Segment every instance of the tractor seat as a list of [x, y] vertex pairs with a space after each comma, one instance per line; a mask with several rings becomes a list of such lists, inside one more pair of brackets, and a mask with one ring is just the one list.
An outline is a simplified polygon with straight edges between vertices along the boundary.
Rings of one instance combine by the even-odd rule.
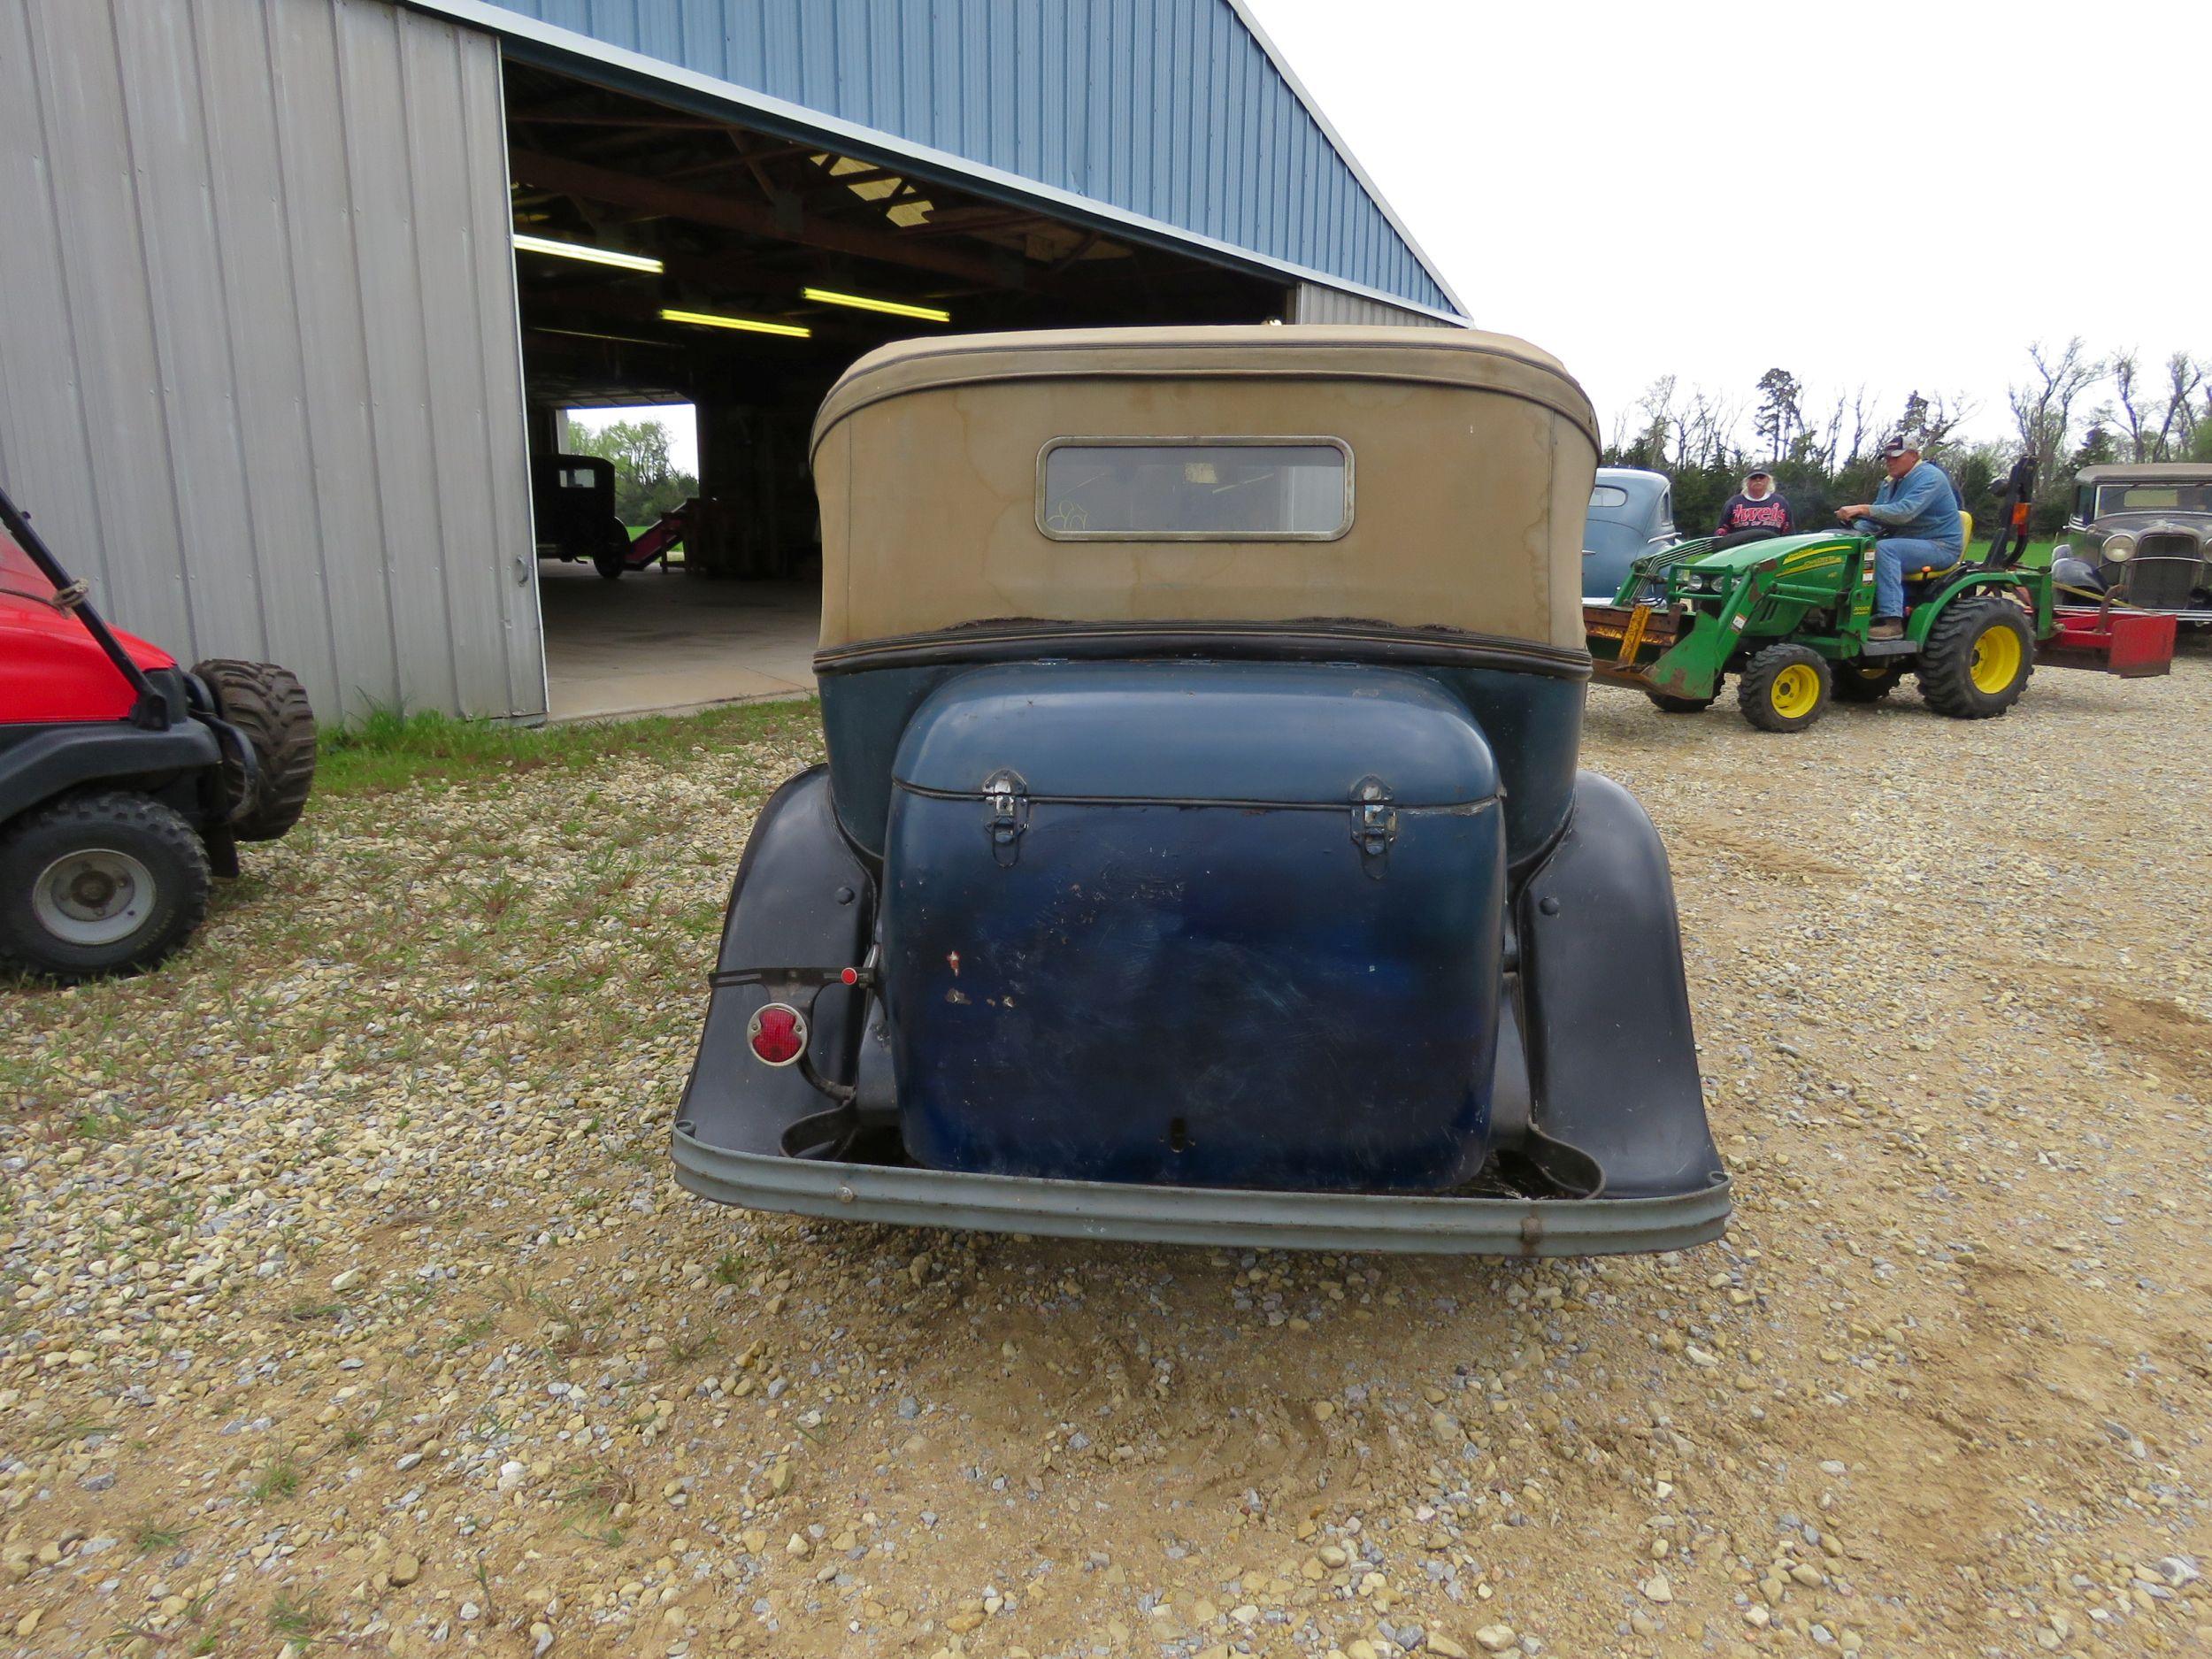
[[1909, 569], [1902, 572], [1902, 580], [1908, 585], [1928, 582], [1946, 578], [1959, 569], [1964, 561], [1962, 557], [1940, 566], [1932, 565], [1915, 569]]

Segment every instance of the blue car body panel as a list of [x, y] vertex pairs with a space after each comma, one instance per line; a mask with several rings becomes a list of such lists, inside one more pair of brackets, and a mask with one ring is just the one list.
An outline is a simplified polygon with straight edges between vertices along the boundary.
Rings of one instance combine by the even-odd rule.
[[879, 968], [902, 1133], [908, 1153], [926, 1168], [1173, 1185], [1419, 1193], [1456, 1187], [1486, 1162], [1507, 893], [1505, 837], [1494, 757], [1463, 703], [1419, 674], [1363, 664], [1037, 664], [983, 668], [947, 681], [915, 714], [898, 754], [888, 827]]
[[[1499, 773], [1510, 866], [1521, 871], [1556, 838], [1568, 818], [1578, 774], [1579, 733], [1587, 674], [1549, 674], [1456, 664], [1440, 649], [1406, 667], [1457, 702], [1486, 740]], [[882, 859], [893, 789], [894, 757], [910, 718], [941, 685], [977, 670], [974, 663], [887, 666], [849, 672], [826, 666], [819, 678], [823, 719], [839, 823], [870, 859]], [[1334, 661], [1369, 661], [1348, 644], [1329, 653]], [[1136, 659], [1148, 662], [1194, 660], [1185, 656]]]
[[1584, 534], [1583, 591], [1585, 599], [1609, 603], [1617, 596], [1633, 561], [1678, 535], [1671, 516], [1671, 483], [1664, 474], [1637, 469], [1601, 467], [1597, 472]]

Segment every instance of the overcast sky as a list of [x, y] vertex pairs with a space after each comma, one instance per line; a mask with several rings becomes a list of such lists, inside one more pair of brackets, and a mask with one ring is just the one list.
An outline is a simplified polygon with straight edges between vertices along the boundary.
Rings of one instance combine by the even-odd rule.
[[1981, 403], [1977, 434], [2006, 435], [2005, 385], [2023, 373], [2026, 342], [2081, 334], [2101, 352], [2131, 346], [2161, 363], [2175, 349], [2212, 353], [2212, 4], [2111, 0], [2079, 8], [1932, 0], [1893, 7], [1832, 4], [1475, 4], [1455, 0], [1248, 0], [1270, 35], [1479, 326], [1524, 336], [1561, 357], [1596, 400], [1604, 428], [1656, 376], [1670, 373], [1749, 398], [1758, 375], [1780, 365], [1820, 394], [1866, 382], [1900, 408], [1908, 391], [1968, 392]]

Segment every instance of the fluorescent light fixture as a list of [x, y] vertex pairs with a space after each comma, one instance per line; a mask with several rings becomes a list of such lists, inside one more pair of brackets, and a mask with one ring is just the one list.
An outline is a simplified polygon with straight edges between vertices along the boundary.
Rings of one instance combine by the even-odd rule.
[[664, 308], [658, 314], [665, 321], [806, 339], [811, 337], [811, 329], [800, 326], [749, 319]]
[[803, 296], [808, 300], [866, 311], [941, 323], [951, 321], [949, 312], [941, 309], [855, 295], [809, 287], [802, 289]]
[[657, 274], [664, 270], [663, 262], [657, 259], [584, 245], [565, 242], [517, 233], [511, 238], [516, 250]]

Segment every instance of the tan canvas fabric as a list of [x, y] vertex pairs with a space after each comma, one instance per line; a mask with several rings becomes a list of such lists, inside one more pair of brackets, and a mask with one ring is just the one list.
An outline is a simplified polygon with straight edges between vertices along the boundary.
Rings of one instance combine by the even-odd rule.
[[[832, 388], [815, 426], [814, 465], [823, 519], [825, 649], [1010, 617], [1086, 622], [1354, 619], [1581, 647], [1580, 547], [1598, 444], [1589, 401], [1553, 357], [1509, 337], [1443, 329], [1259, 326], [1091, 331], [972, 336], [902, 343], [865, 357]], [[1354, 503], [1350, 529], [1333, 541], [1061, 541], [1043, 535], [1035, 521], [1039, 452], [1054, 438], [1248, 436], [1341, 439], [1353, 453]]]

